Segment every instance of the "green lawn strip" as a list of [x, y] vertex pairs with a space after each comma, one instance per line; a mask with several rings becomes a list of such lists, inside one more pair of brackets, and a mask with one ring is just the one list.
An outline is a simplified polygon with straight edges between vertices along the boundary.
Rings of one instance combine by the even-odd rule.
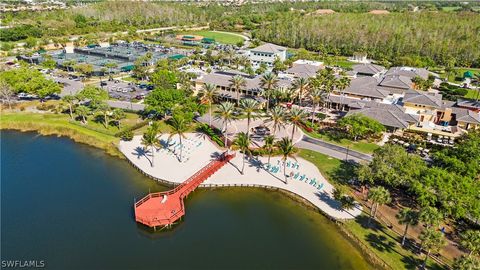
[[480, 96], [480, 94], [477, 92], [480, 91], [480, 90], [468, 89], [468, 91], [466, 95], [463, 97], [471, 99], [476, 99], [478, 95], [479, 98]]
[[194, 31], [184, 32], [180, 34], [187, 35], [197, 35], [202, 36], [206, 38], [213, 38], [217, 42], [225, 44], [236, 44], [244, 40], [242, 37], [232, 34], [228, 33], [208, 31], [203, 30], [201, 31]]
[[375, 150], [380, 147], [377, 144], [364, 141], [357, 141], [357, 142], [346, 139], [334, 140], [327, 136], [322, 134], [311, 132], [307, 132], [307, 131], [303, 129], [303, 133], [304, 132], [308, 135], [314, 138], [320, 139], [327, 142], [341, 146], [346, 147], [348, 147], [353, 150], [364, 153], [368, 154], [372, 154], [374, 150]]
[[[377, 223], [375, 229], [369, 228], [365, 225], [369, 217], [362, 215], [356, 219], [344, 222], [346, 229], [350, 232], [365, 246], [386, 263], [393, 269], [414, 269], [419, 265], [424, 257], [420, 257], [409, 250], [403, 248], [399, 243], [394, 232], [383, 226]], [[301, 149], [298, 156], [314, 164], [328, 181], [335, 186], [339, 184], [335, 179], [334, 174], [339, 169], [343, 162], [339, 160], [311, 150]], [[430, 269], [444, 269], [430, 259], [428, 264]]]
[[311, 150], [305, 149], [301, 149], [298, 155], [302, 158], [312, 163], [317, 166], [317, 167], [324, 177], [326, 177], [329, 181], [331, 178], [331, 176], [337, 168], [341, 165], [342, 161], [338, 159], [330, 157], [321, 153]]
[[2, 115], [1, 120], [2, 128], [12, 128], [19, 124], [20, 128], [22, 125], [26, 128], [44, 127], [49, 126], [53, 128], [65, 128], [73, 130], [81, 134], [93, 137], [105, 143], [110, 143], [119, 140], [112, 135], [114, 134], [108, 134], [106, 129], [104, 133], [97, 131], [95, 126], [87, 127], [82, 126], [79, 124], [73, 123], [69, 121], [69, 117], [67, 115], [53, 114], [22, 113], [21, 113], [7, 113]]
[[[379, 257], [394, 269], [416, 269], [422, 262], [425, 257], [414, 253], [410, 250], [402, 247], [399, 242], [398, 236], [393, 233], [392, 231], [376, 222], [372, 229], [368, 225], [368, 216], [362, 215], [353, 220], [351, 220], [344, 222], [347, 229], [352, 233], [364, 244], [368, 247]], [[430, 258], [427, 265], [427, 269], [434, 269], [438, 270], [447, 269], [436, 263]]]
[[447, 78], [449, 82], [458, 83], [462, 82], [460, 81], [455, 81], [455, 77], [462, 77], [463, 79], [463, 76], [466, 71], [470, 71], [474, 73], [475, 74], [480, 73], [480, 68], [468, 68], [458, 67], [454, 69], [455, 70], [449, 73], [450, 74], [444, 73], [441, 77], [445, 78], [448, 74], [448, 78]]

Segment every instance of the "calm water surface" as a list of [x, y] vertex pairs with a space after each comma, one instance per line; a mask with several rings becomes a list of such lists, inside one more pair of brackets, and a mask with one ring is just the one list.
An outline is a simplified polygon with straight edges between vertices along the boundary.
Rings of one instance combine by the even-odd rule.
[[335, 226], [321, 215], [306, 209], [289, 199], [277, 193], [243, 189], [221, 190], [198, 190], [186, 201], [187, 213], [183, 222], [171, 232], [153, 233], [134, 222], [132, 209], [134, 198], [140, 198], [149, 191], [158, 191], [167, 189], [143, 176], [131, 167], [127, 162], [108, 156], [101, 151], [87, 146], [77, 144], [66, 138], [45, 137], [32, 133], [21, 133], [10, 131], [1, 131], [1, 260], [44, 260], [48, 269], [357, 269], [372, 269], [356, 250], [336, 230]]

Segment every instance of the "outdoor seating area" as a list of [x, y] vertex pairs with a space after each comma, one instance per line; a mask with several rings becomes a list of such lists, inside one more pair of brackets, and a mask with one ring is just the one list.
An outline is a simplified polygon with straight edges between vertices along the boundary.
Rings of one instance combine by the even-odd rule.
[[[318, 182], [316, 177], [309, 177], [300, 169], [300, 165], [297, 161], [293, 161], [287, 160], [285, 166], [291, 170], [290, 174], [286, 176], [290, 179], [297, 180], [305, 183], [313, 187], [318, 190], [321, 190], [325, 184]], [[273, 165], [268, 163], [264, 165], [264, 169], [269, 172], [273, 174], [277, 174], [278, 173], [283, 174], [283, 167], [285, 161], [277, 160], [277, 164]]]
[[181, 162], [185, 163], [189, 161], [192, 154], [203, 144], [202, 140], [195, 138], [183, 138], [180, 143], [180, 139], [161, 139], [159, 143], [163, 146], [159, 150], [159, 151], [168, 155], [177, 157]]

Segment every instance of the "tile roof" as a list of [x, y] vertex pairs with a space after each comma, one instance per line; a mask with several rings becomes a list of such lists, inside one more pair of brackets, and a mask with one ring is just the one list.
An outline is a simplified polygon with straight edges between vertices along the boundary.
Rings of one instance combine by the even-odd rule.
[[364, 105], [364, 108], [348, 111], [347, 115], [357, 114], [361, 114], [376, 120], [380, 123], [384, 125], [389, 127], [400, 128], [407, 128], [410, 124], [418, 122], [418, 120], [415, 116], [405, 113], [403, 108], [397, 105], [387, 104], [375, 102], [369, 102]]
[[406, 102], [438, 108], [442, 108], [444, 105], [441, 94], [434, 93], [424, 92], [414, 90], [410, 90], [405, 93], [403, 100], [404, 104]]
[[[243, 75], [239, 73], [231, 72], [217, 72], [213, 73], [207, 74], [200, 77], [195, 80], [197, 82], [207, 83], [225, 87], [230, 87], [232, 76], [239, 75], [245, 78], [246, 85], [242, 88], [245, 90], [254, 91], [260, 92], [264, 90], [261, 89], [261, 76], [252, 77], [247, 75], [247, 76]], [[277, 87], [282, 88], [287, 88], [291, 87], [292, 83], [289, 79], [278, 78]]]
[[297, 77], [301, 77], [306, 78], [312, 77], [316, 75], [317, 71], [321, 69], [321, 66], [316, 65], [304, 64], [297, 64], [286, 70], [286, 73], [292, 74]]
[[392, 67], [387, 71], [386, 75], [395, 75], [407, 77], [411, 79], [418, 76], [422, 78], [423, 79], [428, 79], [429, 73], [425, 68], [421, 68], [401, 67]]
[[410, 89], [412, 85], [412, 82], [410, 78], [405, 76], [399, 75], [386, 75], [380, 83], [381, 86], [398, 88], [405, 89]]
[[480, 124], [480, 113], [477, 113], [467, 109], [455, 107], [453, 107], [452, 110], [452, 112], [456, 114], [456, 120], [461, 122], [477, 124]]
[[373, 76], [374, 75], [385, 71], [386, 70], [385, 67], [378, 65], [366, 63], [367, 64], [359, 64], [355, 65], [352, 67], [354, 72], [361, 74], [365, 74]]
[[285, 49], [287, 48], [278, 45], [269, 43], [265, 43], [265, 44], [259, 46], [255, 48], [251, 49], [251, 51], [262, 52], [272, 53], [276, 53], [287, 50]]

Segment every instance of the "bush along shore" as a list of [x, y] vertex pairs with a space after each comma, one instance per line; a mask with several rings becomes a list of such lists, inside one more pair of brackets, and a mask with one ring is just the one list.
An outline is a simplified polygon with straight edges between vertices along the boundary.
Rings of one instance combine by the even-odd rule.
[[51, 135], [64, 136], [70, 138], [76, 142], [92, 146], [104, 150], [107, 154], [124, 159], [124, 157], [117, 148], [118, 138], [83, 127], [79, 125], [72, 124], [67, 121], [61, 121], [47, 120], [43, 121], [38, 118], [18, 117], [21, 115], [15, 114], [3, 114], [1, 120], [0, 129], [5, 130], [15, 130], [23, 132], [33, 131], [43, 135]]

